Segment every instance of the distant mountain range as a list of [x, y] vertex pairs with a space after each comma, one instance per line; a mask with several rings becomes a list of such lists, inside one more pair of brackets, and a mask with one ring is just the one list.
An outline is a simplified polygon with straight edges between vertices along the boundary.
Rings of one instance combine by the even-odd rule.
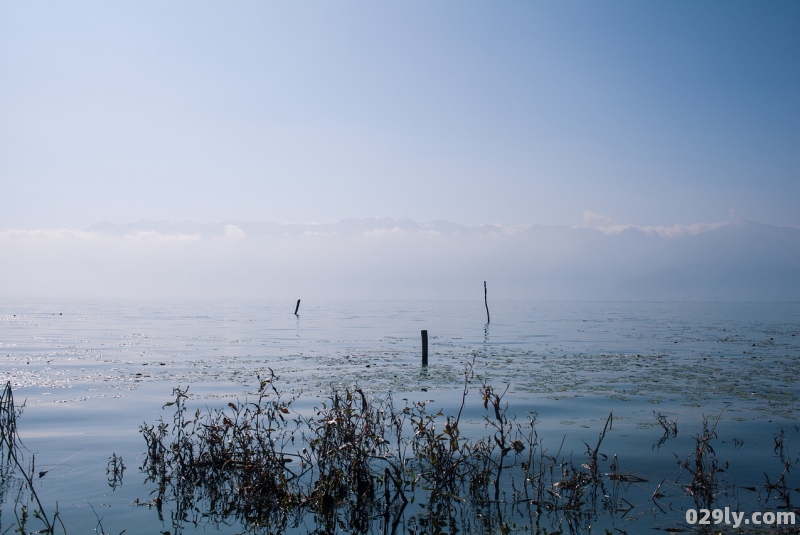
[[[408, 219], [373, 218], [344, 220], [333, 224], [283, 224], [235, 221], [212, 224], [184, 222], [145, 222], [123, 225], [100, 223], [85, 229], [89, 233], [112, 237], [180, 236], [195, 238], [199, 250], [204, 242], [233, 244], [224, 253], [238, 267], [232, 268], [242, 282], [260, 273], [287, 284], [268, 287], [251, 282], [249, 291], [267, 293], [290, 287], [293, 294], [315, 292], [326, 297], [371, 297], [458, 298], [467, 296], [481, 280], [490, 280], [491, 287], [504, 298], [551, 299], [698, 300], [800, 300], [800, 229], [766, 225], [744, 220], [711, 224], [664, 227], [615, 226], [591, 227], [481, 225], [472, 227], [444, 221], [420, 224]], [[201, 281], [205, 275], [201, 267], [191, 269]], [[225, 269], [217, 266], [212, 271], [218, 274]], [[230, 280], [221, 285], [232, 290]], [[248, 262], [259, 269], [247, 269]]]
[[[506, 232], [510, 229], [521, 230], [529, 230], [535, 226], [508, 227], [501, 225], [483, 225], [471, 227], [445, 221], [437, 221], [421, 224], [405, 218], [397, 219], [376, 217], [360, 219], [347, 219], [328, 224], [307, 223], [303, 224], [283, 224], [264, 222], [230, 221], [219, 223], [201, 223], [178, 221], [145, 221], [128, 224], [113, 224], [105, 222], [95, 224], [87, 228], [87, 232], [100, 232], [118, 236], [133, 235], [143, 232], [157, 232], [161, 234], [195, 234], [205, 237], [224, 236], [227, 228], [234, 226], [242, 230], [249, 236], [275, 236], [319, 234], [336, 234], [344, 236], [354, 236], [384, 231], [398, 233], [437, 233], [443, 235], [473, 235]], [[544, 229], [554, 227], [536, 226]]]

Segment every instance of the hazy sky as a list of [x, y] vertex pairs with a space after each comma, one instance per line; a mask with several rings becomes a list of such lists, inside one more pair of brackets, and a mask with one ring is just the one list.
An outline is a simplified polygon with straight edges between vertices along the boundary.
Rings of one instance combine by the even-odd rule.
[[443, 1], [430, 2], [258, 1], [243, 2], [137, 1], [1, 2], [0, 16], [0, 228], [81, 228], [100, 221], [122, 223], [149, 220], [324, 222], [371, 216], [406, 217], [422, 222], [444, 219], [465, 224], [580, 224], [586, 209], [624, 224], [666, 225], [725, 220], [732, 208], [739, 217], [776, 225], [800, 225], [800, 2], [674, 1], [667, 2]]

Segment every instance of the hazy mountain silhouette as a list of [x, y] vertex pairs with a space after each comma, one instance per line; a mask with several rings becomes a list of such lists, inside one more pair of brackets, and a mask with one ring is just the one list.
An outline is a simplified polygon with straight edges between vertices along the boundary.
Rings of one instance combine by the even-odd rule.
[[[135, 242], [141, 253], [126, 253], [134, 266], [156, 248], [164, 261], [160, 270], [144, 268], [155, 281], [152, 287], [168, 294], [268, 296], [283, 292], [334, 298], [471, 298], [477, 281], [492, 280], [490, 287], [500, 298], [545, 299], [701, 300], [800, 300], [800, 229], [766, 225], [744, 220], [707, 225], [663, 227], [573, 227], [534, 225], [522, 226], [484, 225], [471, 227], [441, 220], [423, 224], [407, 219], [368, 218], [348, 219], [330, 224], [283, 224], [237, 221], [208, 224], [185, 222], [144, 222], [122, 225], [101, 223], [86, 229], [87, 234], [111, 241]], [[136, 287], [148, 291], [148, 278], [132, 273], [128, 265], [122, 278], [139, 280]], [[168, 245], [146, 245], [152, 241]]]

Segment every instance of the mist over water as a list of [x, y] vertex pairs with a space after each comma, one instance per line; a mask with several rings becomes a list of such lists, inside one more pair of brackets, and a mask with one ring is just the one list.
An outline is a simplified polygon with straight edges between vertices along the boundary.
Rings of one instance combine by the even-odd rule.
[[126, 225], [96, 225], [85, 230], [8, 230], [0, 232], [0, 296], [195, 298], [322, 299], [480, 299], [484, 280], [488, 281], [491, 300], [574, 300], [779, 301], [800, 300], [800, 230], [741, 221], [669, 227], [638, 227], [627, 225], [584, 227], [482, 225], [475, 228], [441, 221], [427, 224], [382, 218], [343, 221], [329, 225], [283, 225], [239, 222], [207, 224], [169, 222]]

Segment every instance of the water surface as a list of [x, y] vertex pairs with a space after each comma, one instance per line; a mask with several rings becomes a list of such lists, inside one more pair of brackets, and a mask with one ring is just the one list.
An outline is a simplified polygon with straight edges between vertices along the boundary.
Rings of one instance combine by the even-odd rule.
[[[132, 504], [147, 499], [150, 491], [138, 470], [144, 445], [137, 426], [157, 419], [176, 386], [188, 387], [192, 406], [215, 408], [255, 394], [258, 375], [277, 373], [281, 390], [302, 396], [296, 407], [307, 412], [335, 386], [358, 386], [374, 394], [391, 392], [396, 399], [426, 400], [450, 413], [459, 407], [466, 365], [471, 362], [476, 375], [465, 411], [471, 432], [482, 433], [484, 411], [475, 387], [480, 379], [507, 390], [508, 410], [522, 418], [535, 413], [544, 446], [580, 458], [597, 437], [611, 410], [615, 421], [602, 450], [618, 456], [624, 468], [647, 480], [632, 492], [649, 497], [661, 479], [677, 477], [676, 459], [689, 456], [704, 416], [719, 417], [716, 457], [730, 462], [726, 477], [740, 487], [763, 487], [764, 472], [780, 474], [781, 464], [774, 451], [774, 436], [783, 430], [792, 460], [800, 456], [797, 427], [800, 391], [800, 303], [569, 303], [491, 302], [492, 324], [486, 324], [483, 302], [302, 302], [298, 317], [293, 314], [295, 302], [197, 301], [148, 302], [67, 300], [63, 301], [7, 301], [0, 307], [0, 380], [12, 383], [17, 403], [27, 404], [18, 424], [26, 447], [35, 455], [36, 471], [48, 471], [34, 482], [43, 503], [56, 505], [71, 532], [88, 532], [101, 517], [108, 532], [149, 533], [172, 528], [169, 521], [160, 522], [153, 510]], [[625, 518], [649, 527], [678, 525], [690, 500], [679, 482], [663, 488], [674, 508], [663, 514], [644, 499]], [[111, 488], [105, 469], [111, 453], [122, 456], [127, 467], [121, 487]], [[652, 447], [663, 433], [653, 414], [659, 412], [678, 422], [679, 435], [657, 449]], [[763, 510], [765, 492], [742, 491], [731, 499], [745, 510]], [[420, 329], [429, 330], [430, 366], [420, 367]], [[13, 496], [5, 492], [0, 529], [12, 526]], [[239, 532], [239, 527], [183, 527], [184, 531]], [[620, 519], [604, 519], [611, 526]]]

